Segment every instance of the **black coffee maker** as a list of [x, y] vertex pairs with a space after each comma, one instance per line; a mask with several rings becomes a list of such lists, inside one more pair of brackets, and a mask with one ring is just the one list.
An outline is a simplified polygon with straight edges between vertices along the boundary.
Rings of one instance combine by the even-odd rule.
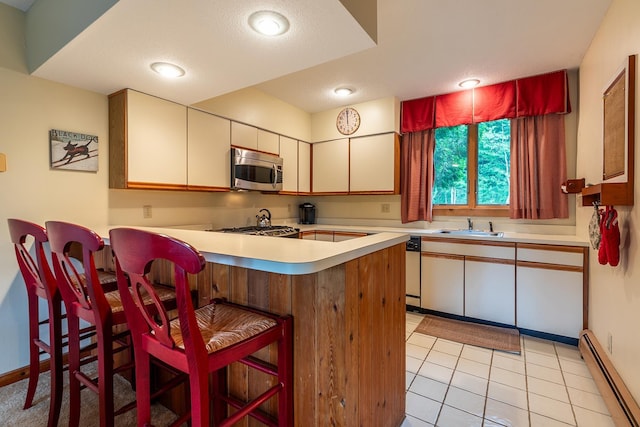
[[299, 224], [315, 224], [316, 218], [316, 214], [315, 205], [308, 203], [304, 203], [299, 205]]

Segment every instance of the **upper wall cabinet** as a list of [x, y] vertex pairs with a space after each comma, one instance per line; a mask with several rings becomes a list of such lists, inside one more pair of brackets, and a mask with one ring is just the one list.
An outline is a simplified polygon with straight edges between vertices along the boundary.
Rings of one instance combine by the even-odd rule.
[[307, 194], [311, 192], [311, 144], [303, 141], [298, 141], [298, 192], [301, 194]]
[[339, 139], [336, 140], [313, 144], [312, 149], [312, 189], [313, 193], [332, 193], [341, 194], [348, 193], [349, 189], [349, 139]]
[[349, 192], [354, 193], [372, 193], [399, 194], [399, 146], [398, 135], [394, 133], [377, 135], [350, 139], [350, 185]]
[[280, 137], [280, 156], [283, 160], [283, 168], [284, 172], [283, 179], [283, 188], [281, 193], [298, 193], [298, 141], [287, 137]]
[[189, 108], [187, 117], [188, 125], [187, 162], [188, 188], [192, 190], [214, 191], [228, 190], [230, 185], [230, 135], [231, 125], [230, 121], [208, 113]]
[[270, 132], [251, 126], [236, 122], [232, 122], [231, 131], [231, 145], [274, 154], [279, 154], [279, 135], [274, 133]]
[[110, 188], [187, 189], [187, 110], [185, 106], [128, 89], [109, 95], [109, 125], [110, 175], [109, 182]]

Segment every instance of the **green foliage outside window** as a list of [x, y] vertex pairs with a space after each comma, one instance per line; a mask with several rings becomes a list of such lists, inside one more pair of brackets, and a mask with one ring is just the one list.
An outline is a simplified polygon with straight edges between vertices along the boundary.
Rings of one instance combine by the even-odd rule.
[[[435, 177], [432, 195], [434, 205], [458, 205], [462, 206], [495, 205], [509, 205], [510, 144], [510, 123], [508, 119], [504, 119], [475, 125], [464, 125], [435, 129], [435, 140], [434, 165]], [[477, 179], [477, 198], [472, 201], [468, 200], [469, 179]], [[469, 164], [470, 150], [477, 150], [477, 166]], [[470, 138], [477, 132], [477, 137]]]

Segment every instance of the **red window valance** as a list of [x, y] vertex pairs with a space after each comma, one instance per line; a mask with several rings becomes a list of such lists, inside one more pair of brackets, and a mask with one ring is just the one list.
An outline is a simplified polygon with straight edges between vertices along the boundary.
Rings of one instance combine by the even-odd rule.
[[565, 114], [571, 111], [569, 100], [568, 83], [566, 70], [554, 72], [448, 94], [410, 100], [402, 102], [402, 110], [401, 129], [403, 133], [457, 125], [483, 122], [507, 118], [534, 116], [554, 113]]

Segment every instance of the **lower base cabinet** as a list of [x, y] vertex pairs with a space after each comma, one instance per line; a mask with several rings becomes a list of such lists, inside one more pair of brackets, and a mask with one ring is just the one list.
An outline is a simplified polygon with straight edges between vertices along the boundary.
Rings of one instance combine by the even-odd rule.
[[421, 280], [421, 304], [422, 308], [463, 316], [464, 314], [464, 257], [452, 255], [441, 255], [422, 253]]
[[508, 325], [515, 325], [515, 265], [513, 261], [505, 263], [485, 261], [476, 261], [465, 259], [465, 316]]

